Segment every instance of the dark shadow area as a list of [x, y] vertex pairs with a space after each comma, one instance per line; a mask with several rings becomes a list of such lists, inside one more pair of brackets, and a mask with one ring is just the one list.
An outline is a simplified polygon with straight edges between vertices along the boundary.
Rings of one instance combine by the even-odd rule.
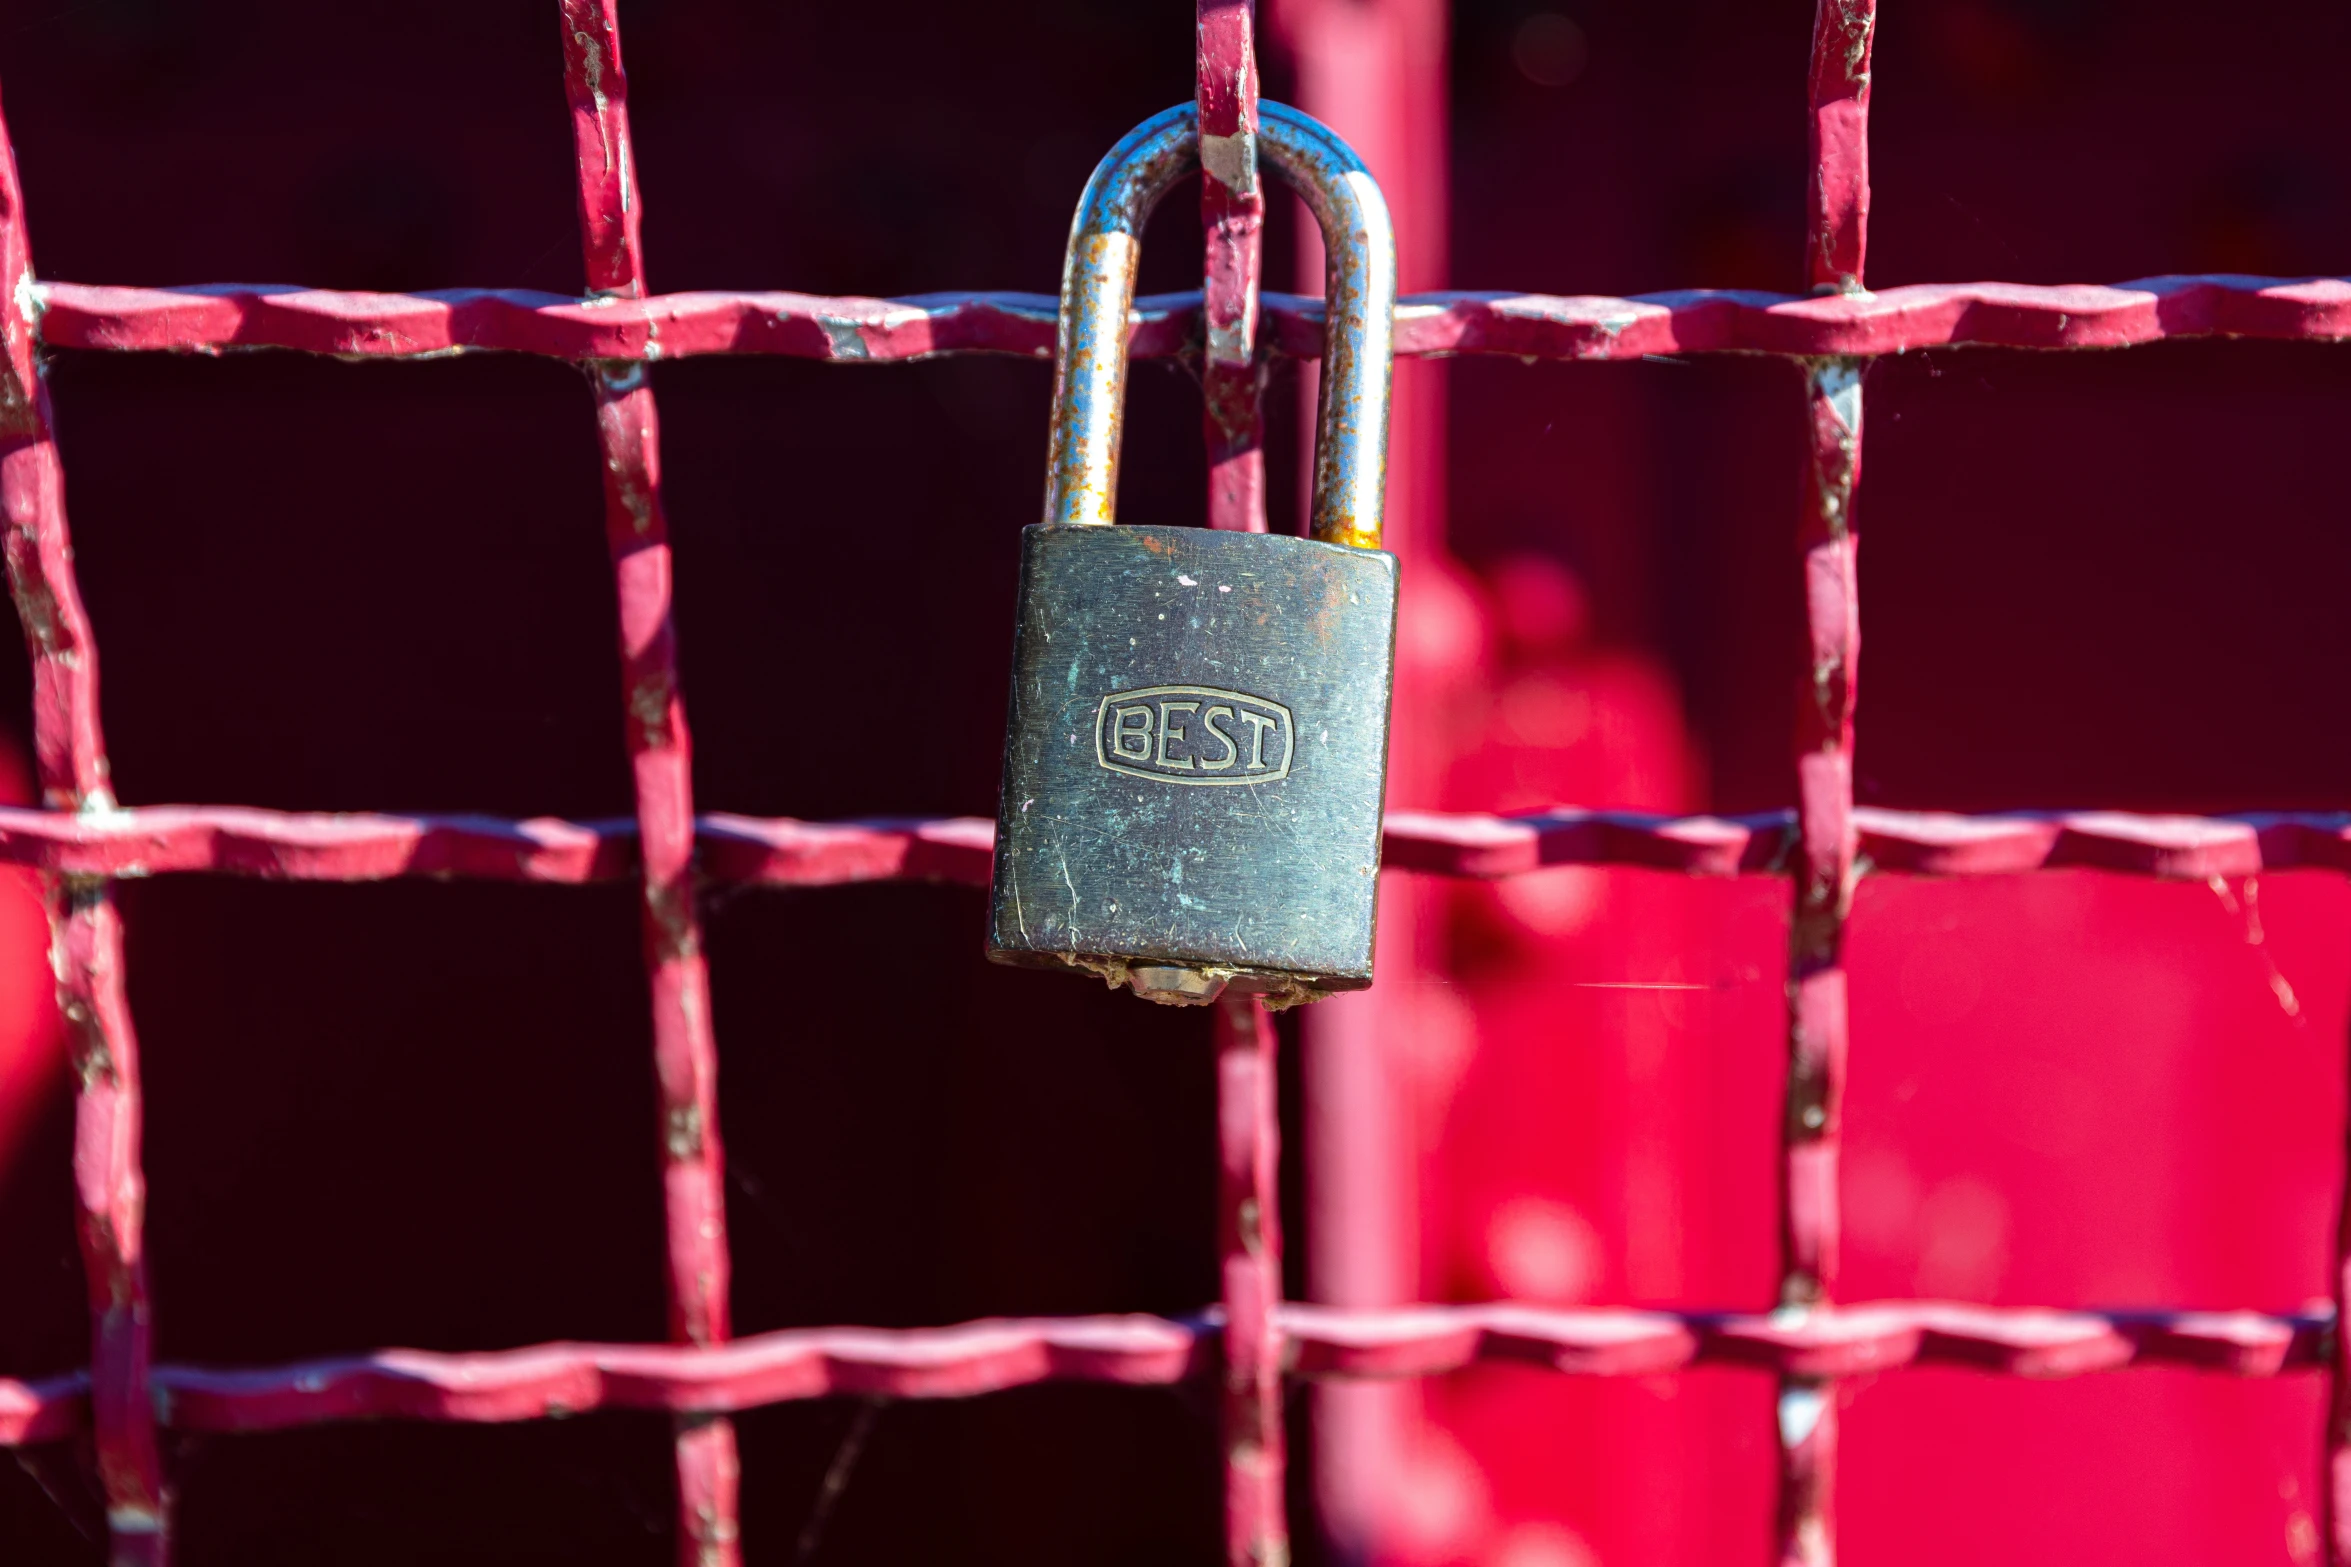
[[260, 1364], [395, 1345], [440, 1350], [490, 1349], [563, 1338], [630, 1341], [662, 1338], [662, 1221], [645, 1000], [633, 890], [403, 884], [331, 888], [174, 879], [126, 887], [131, 994], [146, 1057], [150, 1253], [159, 1358], [217, 1365]]
[[[981, 921], [981, 896], [964, 890], [891, 887], [801, 894], [746, 891], [720, 905], [710, 921], [731, 1175], [737, 1323], [743, 1332], [837, 1321], [911, 1325], [985, 1316], [1141, 1311], [1184, 1316], [1214, 1298], [1214, 1072], [1203, 1014], [1150, 1009], [1098, 985], [985, 964], [968, 935]], [[836, 978], [871, 966], [887, 977], [850, 985]]]
[[618, 713], [613, 600], [589, 391], [573, 367], [516, 356], [477, 356], [446, 363], [350, 365], [286, 353], [203, 359], [73, 354], [53, 376], [78, 567], [99, 643], [116, 790], [127, 803], [202, 802], [336, 810], [467, 810], [509, 815], [625, 816], [632, 808]]
[[1045, 1385], [969, 1401], [888, 1403], [873, 1417], [811, 1552], [800, 1554], [819, 1495], [857, 1418], [854, 1406], [837, 1403], [785, 1406], [752, 1414], [738, 1422], [747, 1476], [743, 1499], [746, 1562], [756, 1567], [800, 1561], [1117, 1562], [1153, 1567], [1213, 1559], [1222, 1535], [1213, 1401], [1199, 1393], [1159, 1390]]
[[188, 1437], [175, 1442], [174, 1469], [185, 1478], [179, 1524], [187, 1560], [249, 1563], [335, 1562], [387, 1567], [424, 1560], [470, 1564], [605, 1562], [650, 1567], [672, 1560], [670, 1422], [658, 1416], [602, 1413], [567, 1420], [506, 1426], [439, 1426], [402, 1422], [338, 1426], [230, 1438]]

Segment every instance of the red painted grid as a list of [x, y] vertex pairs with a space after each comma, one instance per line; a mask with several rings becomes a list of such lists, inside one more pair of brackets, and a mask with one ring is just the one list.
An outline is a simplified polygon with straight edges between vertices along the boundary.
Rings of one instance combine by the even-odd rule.
[[[1854, 808], [1850, 773], [1858, 631], [1854, 495], [1861, 459], [1859, 364], [1869, 355], [1951, 344], [2081, 350], [2203, 334], [2329, 341], [2351, 336], [2351, 280], [2159, 277], [2109, 288], [1976, 284], [1865, 291], [1870, 0], [1819, 0], [1812, 67], [1811, 297], [1696, 291], [1622, 299], [1455, 293], [1407, 299], [1397, 313], [1398, 352], [1595, 360], [1690, 352], [1766, 352], [1802, 362], [1812, 408], [1802, 545], [1810, 643], [1794, 811], [1738, 820], [1562, 810], [1518, 818], [1395, 812], [1385, 841], [1389, 868], [1490, 878], [1572, 863], [1792, 878], [1782, 1306], [1759, 1315], [1485, 1306], [1356, 1311], [1281, 1302], [1273, 1029], [1253, 1002], [1218, 1011], [1222, 1305], [1190, 1321], [1111, 1316], [908, 1329], [806, 1328], [730, 1342], [712, 1037], [693, 879], [806, 887], [884, 880], [986, 881], [991, 824], [974, 819], [820, 823], [694, 814], [689, 743], [674, 667], [657, 422], [645, 361], [713, 352], [892, 362], [960, 351], [1050, 355], [1056, 302], [1046, 295], [970, 294], [887, 300], [768, 293], [647, 294], [614, 0], [559, 0], [590, 297], [487, 290], [395, 295], [242, 287], [131, 289], [34, 282], [12, 151], [0, 140], [0, 485], [11, 589], [31, 647], [43, 810], [0, 809], [0, 861], [44, 871], [79, 1075], [74, 1160], [93, 1333], [89, 1371], [37, 1384], [0, 1380], [0, 1446], [92, 1436], [118, 1563], [166, 1561], [171, 1517], [156, 1430], [253, 1431], [364, 1418], [510, 1422], [607, 1407], [666, 1411], [676, 1419], [680, 1561], [723, 1564], [737, 1557], [732, 1411], [821, 1396], [963, 1397], [1054, 1378], [1155, 1386], [1222, 1369], [1229, 1560], [1284, 1559], [1282, 1377], [1428, 1376], [1494, 1358], [1587, 1375], [1641, 1375], [1712, 1362], [1766, 1368], [1781, 1378], [1783, 1564], [1832, 1562], [1837, 1379], [1924, 1363], [2045, 1377], [2162, 1363], [2259, 1377], [2330, 1365], [2334, 1560], [2351, 1564], [2351, 1366], [2337, 1332], [2348, 1268], [2330, 1315], [2060, 1312], [1926, 1302], [1837, 1303], [1836, 1139], [1846, 1040], [1841, 934], [1858, 874], [1979, 875], [2068, 867], [2201, 880], [2297, 866], [2351, 871], [2351, 815], [2277, 814], [2206, 819], [2085, 812], [1967, 817]], [[387, 1350], [337, 1361], [235, 1371], [152, 1365], [143, 1268], [138, 1054], [124, 995], [114, 878], [183, 872], [352, 882], [415, 876], [642, 884], [667, 1205], [670, 1345], [554, 1344], [472, 1356]], [[80, 604], [37, 344], [213, 353], [254, 347], [381, 357], [498, 349], [577, 360], [589, 368], [605, 475], [637, 816], [617, 822], [281, 813], [233, 806], [118, 809], [108, 787], [92, 633]], [[1266, 359], [1318, 351], [1319, 301], [1260, 293], [1253, 20], [1248, 0], [1198, 0], [1197, 77], [1203, 132], [1225, 139], [1202, 191], [1209, 246], [1203, 292], [1139, 302], [1135, 352], [1198, 355], [1207, 406], [1212, 526], [1264, 528], [1258, 408]]]

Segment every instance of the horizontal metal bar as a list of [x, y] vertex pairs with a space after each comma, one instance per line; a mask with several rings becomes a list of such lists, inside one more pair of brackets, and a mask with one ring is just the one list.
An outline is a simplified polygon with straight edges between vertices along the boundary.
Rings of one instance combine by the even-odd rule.
[[1502, 1304], [1361, 1311], [1294, 1305], [1284, 1307], [1280, 1322], [1290, 1345], [1289, 1370], [1302, 1376], [1427, 1376], [1490, 1360], [1519, 1361], [1582, 1375], [1644, 1375], [1707, 1364], [1745, 1365], [1811, 1378], [1855, 1376], [1916, 1365], [1959, 1366], [2005, 1375], [2052, 1379], [2136, 1365], [2184, 1366], [2258, 1377], [2323, 1365], [2330, 1348], [2331, 1314], [2271, 1316], [2245, 1312], [2100, 1312], [1998, 1307], [1931, 1301], [1897, 1301], [1758, 1314], [1711, 1314]]
[[[494, 1424], [613, 1409], [709, 1414], [828, 1396], [958, 1399], [1051, 1380], [1159, 1387], [1197, 1377], [1213, 1363], [1220, 1323], [1214, 1310], [1183, 1321], [1137, 1315], [984, 1321], [933, 1329], [830, 1327], [779, 1331], [712, 1346], [555, 1343], [472, 1355], [393, 1350], [271, 1368], [227, 1370], [157, 1365], [152, 1377], [164, 1426], [187, 1431], [254, 1432], [372, 1418]], [[1700, 1365], [1740, 1365], [1813, 1378], [1855, 1376], [1926, 1364], [2045, 1379], [2157, 1364], [2261, 1378], [2324, 1364], [2332, 1317], [2241, 1312], [2084, 1312], [1903, 1301], [1801, 1313], [1719, 1314], [1490, 1304], [1364, 1310], [1284, 1304], [1275, 1317], [1288, 1374], [1322, 1379], [1440, 1375], [1482, 1361], [1511, 1361], [1582, 1376], [1650, 1375]], [[87, 1423], [87, 1379], [77, 1375], [29, 1383], [0, 1380], [0, 1447], [72, 1436]]]
[[[0, 806], [0, 862], [64, 874], [132, 877], [195, 872], [325, 882], [444, 878], [572, 884], [621, 880], [635, 874], [635, 822], [282, 812], [235, 806], [156, 806], [83, 814]], [[2085, 812], [1974, 816], [1859, 808], [1860, 854], [1870, 872], [1971, 877], [2074, 867], [2190, 881], [2291, 869], [2351, 870], [2351, 814], [2278, 813], [2209, 818]], [[1564, 865], [1646, 867], [1709, 877], [1783, 872], [1795, 814], [1671, 817], [1562, 809], [1523, 816], [1397, 811], [1388, 815], [1383, 854], [1386, 868], [1491, 880]], [[977, 817], [820, 822], [714, 813], [697, 817], [698, 870], [707, 881], [803, 888], [894, 880], [987, 884], [994, 823]]]
[[[65, 874], [136, 877], [180, 873], [211, 873], [301, 881], [360, 882], [405, 878], [446, 878], [569, 884], [625, 880], [636, 874], [638, 826], [632, 818], [577, 822], [547, 818], [510, 820], [471, 816], [299, 813], [234, 806], [158, 806], [82, 814], [0, 806], [0, 861]], [[986, 884], [994, 823], [979, 818], [823, 823], [710, 814], [695, 820], [700, 870], [707, 879], [798, 886], [902, 880], [936, 880]]]
[[[361, 358], [429, 357], [473, 350], [502, 350], [570, 359], [646, 360], [740, 353], [835, 361], [897, 361], [968, 352], [1052, 358], [1057, 304], [1053, 295], [965, 292], [885, 299], [772, 292], [693, 292], [638, 299], [585, 299], [519, 290], [458, 290], [392, 295], [230, 283], [166, 289], [49, 283], [38, 286], [40, 332], [47, 346], [101, 350], [214, 352], [265, 347]], [[2175, 275], [2106, 286], [1989, 283], [1909, 286], [1865, 294], [1814, 297], [1697, 289], [1624, 298], [1496, 293], [1410, 295], [1397, 306], [1395, 353], [1406, 356], [1499, 355], [1535, 359], [1622, 360], [1662, 354], [1741, 352], [1801, 357], [1875, 355], [1946, 346], [2064, 349], [2114, 348], [2172, 338], [2222, 336], [2325, 342], [2351, 337], [2351, 280]], [[1138, 300], [1130, 340], [1134, 357], [1172, 357], [1197, 339], [1200, 295], [1188, 292]], [[1262, 334], [1274, 353], [1308, 359], [1321, 353], [1323, 307], [1317, 298], [1265, 293]]]

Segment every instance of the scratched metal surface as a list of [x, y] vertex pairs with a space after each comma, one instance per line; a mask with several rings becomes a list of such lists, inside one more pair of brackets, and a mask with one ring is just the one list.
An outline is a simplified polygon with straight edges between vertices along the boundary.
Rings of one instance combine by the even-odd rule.
[[[1314, 540], [1193, 528], [1041, 526], [1026, 530], [990, 929], [991, 953], [1006, 961], [1147, 960], [1299, 977], [1301, 983], [1351, 988], [1369, 981], [1398, 578], [1392, 555]], [[1173, 686], [1234, 693], [1287, 710], [1286, 725], [1233, 729], [1233, 744], [1213, 749], [1205, 725], [1217, 697], [1187, 691], [1172, 739], [1163, 699], [1137, 698], [1137, 708], [1154, 727], [1137, 768], [1113, 771], [1117, 738], [1105, 735], [1118, 694]], [[1250, 767], [1284, 776], [1255, 783]]]

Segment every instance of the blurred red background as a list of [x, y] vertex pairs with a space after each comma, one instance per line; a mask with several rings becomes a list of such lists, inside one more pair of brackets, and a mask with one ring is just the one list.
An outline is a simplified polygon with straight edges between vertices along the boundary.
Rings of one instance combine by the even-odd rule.
[[[132, 995], [148, 1057], [150, 1236], [159, 1358], [237, 1365], [368, 1348], [661, 1337], [659, 1219], [634, 907], [627, 889], [270, 886], [180, 879], [125, 886]], [[122, 799], [610, 817], [628, 812], [588, 398], [569, 368], [491, 357], [403, 365], [59, 354], [52, 380]], [[2101, 354], [1917, 353], [1869, 372], [1859, 797], [1904, 807], [2334, 808], [2351, 792], [2346, 517], [2335, 461], [2351, 366], [2324, 347], [2201, 343]], [[1846, 1296], [2290, 1310], [2322, 1297], [2341, 1163], [2351, 892], [2323, 876], [2161, 886], [2070, 871], [2005, 882], [1864, 881], [1853, 916]], [[1381, 989], [1310, 1020], [1287, 1077], [1296, 1293], [1762, 1306], [1771, 1303], [1788, 887], [1563, 869], [1494, 889], [1391, 879]], [[1205, 1021], [980, 961], [975, 894], [887, 887], [731, 897], [710, 908], [741, 1329], [1045, 1312], [1190, 1311], [1214, 1296], [1212, 1083]], [[1395, 531], [1410, 564], [1397, 805], [1766, 810], [1792, 801], [1801, 382], [1785, 362], [1719, 358], [1627, 365], [1416, 364], [1402, 375]], [[581, 287], [552, 7], [529, 0], [324, 9], [275, 0], [0, 3], [0, 70], [41, 274], [90, 282], [296, 281], [350, 288]], [[1015, 550], [1038, 499], [1049, 373], [1031, 362], [958, 360], [888, 370], [716, 359], [658, 367], [697, 793], [706, 809], [815, 816], [992, 812]], [[1191, 93], [1191, 7], [1176, 0], [778, 8], [734, 0], [623, 3], [653, 285], [874, 293], [1048, 287], [1085, 173], [1127, 125]], [[1799, 289], [1808, 4], [1706, 0], [1303, 0], [1269, 9], [1267, 83], [1362, 144], [1400, 214], [1407, 284], [1616, 294], [1695, 285]], [[1919, 0], [1888, 11], [1877, 40], [1871, 281], [2110, 282], [2167, 271], [2339, 272], [2351, 243], [2339, 10], [2111, 0]], [[1932, 1371], [1851, 1386], [1839, 1517], [1847, 1563], [2312, 1561], [2321, 1385], [2140, 1372], [2048, 1386]], [[1536, 1567], [1764, 1560], [1774, 1463], [1768, 1378], [1732, 1371], [1603, 1384], [1497, 1370], [1293, 1405], [1301, 1558]], [[604, 1416], [518, 1428], [347, 1427], [175, 1445], [185, 1562], [665, 1560], [667, 1426]], [[883, 1413], [820, 1547], [820, 1560], [1197, 1561], [1217, 1549], [1213, 1410], [1189, 1394], [1046, 1388]], [[23, 889], [0, 887], [0, 1371], [37, 1376], [86, 1359], [63, 1095]], [[748, 1559], [788, 1562], [851, 1411], [806, 1405], [743, 1420]], [[1196, 391], [1169, 367], [1138, 374], [1121, 506], [1130, 521], [1197, 521], [1204, 507]], [[66, 1454], [0, 1473], [10, 1560], [90, 1561], [94, 1499]], [[944, 696], [940, 745], [920, 757], [825, 742], [916, 689]], [[1199, 229], [1180, 196], [1153, 227], [1145, 288], [1194, 285]], [[1296, 392], [1273, 397], [1276, 466], [1294, 470]], [[1277, 212], [1270, 276], [1312, 275]]]

